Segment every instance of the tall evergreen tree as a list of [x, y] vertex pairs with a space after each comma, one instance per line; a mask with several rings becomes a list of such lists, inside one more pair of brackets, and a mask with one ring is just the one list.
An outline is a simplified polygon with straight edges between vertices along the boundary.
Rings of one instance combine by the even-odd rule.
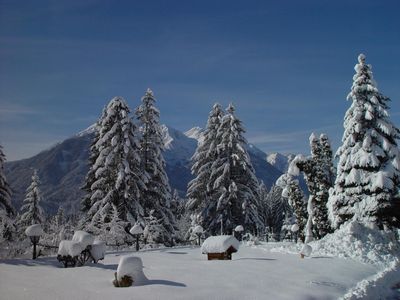
[[[301, 155], [296, 156], [290, 164], [288, 174], [295, 176], [299, 175], [299, 171], [303, 172], [309, 191], [308, 217], [310, 220], [308, 227], [309, 231], [312, 223], [312, 236], [319, 239], [331, 232], [331, 227], [328, 218], [327, 204], [329, 195], [329, 190], [332, 185], [332, 164], [331, 151], [329, 151], [329, 142], [326, 136], [323, 133], [319, 139], [314, 133], [311, 133], [310, 140], [311, 156], [307, 157], [307, 158]], [[322, 148], [321, 144], [321, 139], [325, 145]]]
[[11, 202], [11, 190], [5, 176], [4, 170], [5, 156], [2, 149], [2, 147], [0, 144], [0, 241], [5, 240], [11, 240], [15, 229], [12, 219], [15, 215], [15, 210]]
[[258, 229], [263, 227], [263, 222], [259, 215], [258, 198], [258, 182], [248, 154], [245, 148], [246, 141], [243, 135], [244, 131], [241, 121], [234, 114], [235, 110], [231, 103], [227, 109], [227, 113], [223, 116], [216, 138], [220, 143], [217, 147], [217, 157], [211, 166], [211, 171], [210, 182], [213, 182], [213, 188], [216, 192], [217, 199], [216, 211], [208, 215], [204, 221], [206, 226], [202, 226], [211, 233], [216, 235], [220, 230], [221, 221], [225, 233], [231, 233], [235, 225], [243, 225], [246, 231], [256, 233]]
[[298, 180], [294, 178], [288, 174], [283, 174], [277, 181], [277, 185], [282, 188], [282, 196], [288, 199], [288, 203], [293, 209], [294, 214], [296, 218], [296, 223], [299, 227], [298, 234], [299, 237], [304, 243], [305, 239], [305, 227], [308, 219], [307, 206], [306, 200], [304, 194], [300, 188]]
[[149, 217], [150, 211], [154, 210], [153, 217], [160, 221], [160, 226], [163, 226], [165, 230], [161, 230], [162, 234], [158, 235], [159, 239], [155, 242], [169, 244], [175, 234], [176, 226], [176, 220], [170, 209], [171, 194], [171, 190], [165, 168], [166, 164], [163, 157], [164, 145], [161, 128], [159, 120], [160, 114], [159, 110], [155, 106], [155, 99], [152, 91], [148, 89], [142, 99], [142, 104], [136, 109], [136, 115], [141, 127], [140, 153], [142, 164], [142, 170], [148, 174], [149, 178], [147, 184], [147, 188], [143, 196], [143, 206], [145, 210], [145, 215]]
[[24, 227], [29, 226], [33, 224], [43, 224], [45, 221], [45, 215], [40, 203], [42, 201], [41, 192], [39, 187], [40, 183], [39, 177], [36, 169], [35, 169], [32, 177], [32, 181], [30, 185], [26, 191], [26, 196], [23, 202], [21, 209], [21, 214], [18, 223], [18, 227]]
[[102, 115], [96, 123], [95, 126], [95, 135], [92, 141], [89, 152], [89, 159], [88, 163], [89, 169], [86, 175], [84, 185], [80, 188], [84, 191], [84, 195], [81, 201], [81, 211], [85, 213], [88, 212], [91, 207], [92, 203], [91, 199], [92, 195], [92, 186], [96, 181], [96, 175], [95, 177], [96, 170], [94, 167], [97, 159], [99, 155], [98, 147], [95, 145], [99, 142], [100, 134], [99, 126], [100, 128], [100, 121], [105, 117], [106, 108], [104, 108]]
[[284, 200], [282, 196], [282, 188], [276, 185], [273, 185], [270, 190], [267, 196], [266, 201], [266, 205], [269, 212], [265, 221], [266, 226], [268, 229], [269, 233], [273, 234], [274, 238], [279, 241], [281, 230], [285, 216], [285, 209]]
[[188, 201], [186, 207], [190, 211], [201, 215], [203, 219], [206, 219], [208, 214], [216, 209], [216, 202], [213, 198], [215, 191], [213, 188], [213, 183], [210, 179], [212, 169], [212, 165], [217, 157], [217, 147], [219, 143], [217, 136], [223, 114], [220, 104], [215, 103], [209, 115], [206, 128], [203, 134], [203, 139], [199, 143], [195, 153], [192, 157], [192, 166], [191, 170], [195, 178], [189, 182], [188, 186], [187, 195]]
[[[120, 220], [123, 222], [133, 224], [138, 220], [143, 220], [143, 210], [140, 204], [141, 191], [145, 188], [145, 177], [140, 168], [140, 159], [137, 152], [139, 145], [135, 137], [136, 127], [131, 120], [129, 116], [129, 109], [124, 99], [120, 97], [115, 97], [110, 101], [98, 123], [98, 134], [96, 138], [97, 142], [91, 147], [92, 155], [91, 160], [94, 163], [89, 170], [87, 185], [92, 182], [89, 190], [90, 200], [90, 208], [87, 213], [84, 226], [89, 230], [101, 232], [108, 226], [104, 223], [109, 223], [113, 220]], [[115, 217], [115, 207], [118, 212], [118, 218]], [[94, 161], [94, 156], [98, 153], [97, 157]]]
[[380, 93], [373, 78], [371, 65], [366, 64], [365, 55], [360, 54], [355, 69], [356, 73], [353, 78], [353, 85], [347, 98], [353, 102], [345, 114], [344, 123], [344, 132], [341, 145], [336, 154], [339, 158], [337, 176], [330, 198], [329, 204], [330, 218], [336, 228], [346, 221], [353, 218], [365, 222], [373, 222], [381, 228], [386, 224], [399, 226], [399, 202], [398, 189], [400, 181], [400, 156], [397, 141], [399, 137], [399, 130], [390, 120], [388, 110], [389, 99]]

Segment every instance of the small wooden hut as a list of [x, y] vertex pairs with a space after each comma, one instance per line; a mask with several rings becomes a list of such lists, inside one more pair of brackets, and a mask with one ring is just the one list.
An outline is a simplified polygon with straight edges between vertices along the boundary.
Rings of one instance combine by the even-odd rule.
[[228, 235], [222, 235], [220, 236], [211, 236], [206, 239], [203, 243], [202, 248], [202, 253], [207, 255], [209, 260], [232, 260], [232, 253], [238, 252], [239, 246], [239, 242], [234, 236]]

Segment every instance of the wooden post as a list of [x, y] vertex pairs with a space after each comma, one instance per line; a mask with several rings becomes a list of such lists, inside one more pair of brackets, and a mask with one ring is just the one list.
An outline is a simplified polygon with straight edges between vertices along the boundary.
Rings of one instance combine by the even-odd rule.
[[33, 245], [33, 259], [36, 259], [37, 258], [36, 251], [36, 246], [37, 244], [34, 240]]
[[139, 251], [139, 234], [137, 234], [136, 237], [136, 251]]

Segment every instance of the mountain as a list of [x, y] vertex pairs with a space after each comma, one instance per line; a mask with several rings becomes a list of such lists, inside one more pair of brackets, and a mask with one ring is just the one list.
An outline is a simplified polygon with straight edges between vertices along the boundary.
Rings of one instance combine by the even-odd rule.
[[295, 155], [292, 154], [284, 155], [280, 153], [270, 153], [272, 154], [268, 154], [266, 158], [268, 163], [269, 163], [277, 169], [283, 173], [284, 173], [288, 170], [289, 162], [293, 159]]
[[[61, 205], [69, 213], [79, 212], [80, 200], [83, 194], [80, 188], [83, 184], [88, 168], [87, 164], [90, 145], [94, 135], [94, 127], [92, 126], [87, 129], [30, 158], [22, 160], [5, 163], [6, 176], [13, 191], [13, 204], [19, 209], [25, 196], [25, 192], [30, 183], [33, 169], [38, 169], [38, 173], [41, 180], [41, 189], [43, 197], [43, 208], [50, 214], [54, 214]], [[198, 142], [201, 138], [201, 128], [195, 128], [184, 133], [171, 127], [163, 126], [163, 135], [166, 150], [164, 156], [166, 163], [166, 169], [172, 189], [178, 189], [181, 196], [185, 196], [187, 184], [193, 177], [190, 171], [190, 160], [195, 151]], [[282, 173], [266, 161], [266, 154], [253, 145], [249, 145], [247, 149], [255, 169], [257, 177], [262, 180], [269, 188]]]

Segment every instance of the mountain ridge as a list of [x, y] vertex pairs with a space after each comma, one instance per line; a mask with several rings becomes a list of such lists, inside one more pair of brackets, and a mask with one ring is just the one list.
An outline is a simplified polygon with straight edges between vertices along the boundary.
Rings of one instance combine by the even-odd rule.
[[[12, 199], [14, 206], [19, 209], [25, 196], [25, 192], [30, 183], [33, 169], [37, 169], [41, 182], [40, 186], [43, 197], [42, 205], [47, 213], [53, 214], [57, 211], [59, 206], [63, 206], [67, 213], [79, 213], [80, 203], [83, 193], [80, 188], [83, 184], [88, 168], [89, 149], [94, 135], [93, 125], [89, 128], [29, 158], [5, 163], [6, 176], [13, 192]], [[192, 131], [193, 135], [189, 137], [184, 133], [174, 128], [163, 125], [163, 136], [166, 148], [164, 155], [166, 163], [166, 169], [172, 189], [177, 189], [181, 196], [185, 196], [187, 184], [193, 177], [190, 170], [191, 162], [190, 160], [197, 147], [198, 141], [201, 137], [201, 128]], [[254, 145], [248, 145], [247, 149], [256, 172], [257, 177], [270, 187], [282, 173], [266, 161], [267, 155]]]

